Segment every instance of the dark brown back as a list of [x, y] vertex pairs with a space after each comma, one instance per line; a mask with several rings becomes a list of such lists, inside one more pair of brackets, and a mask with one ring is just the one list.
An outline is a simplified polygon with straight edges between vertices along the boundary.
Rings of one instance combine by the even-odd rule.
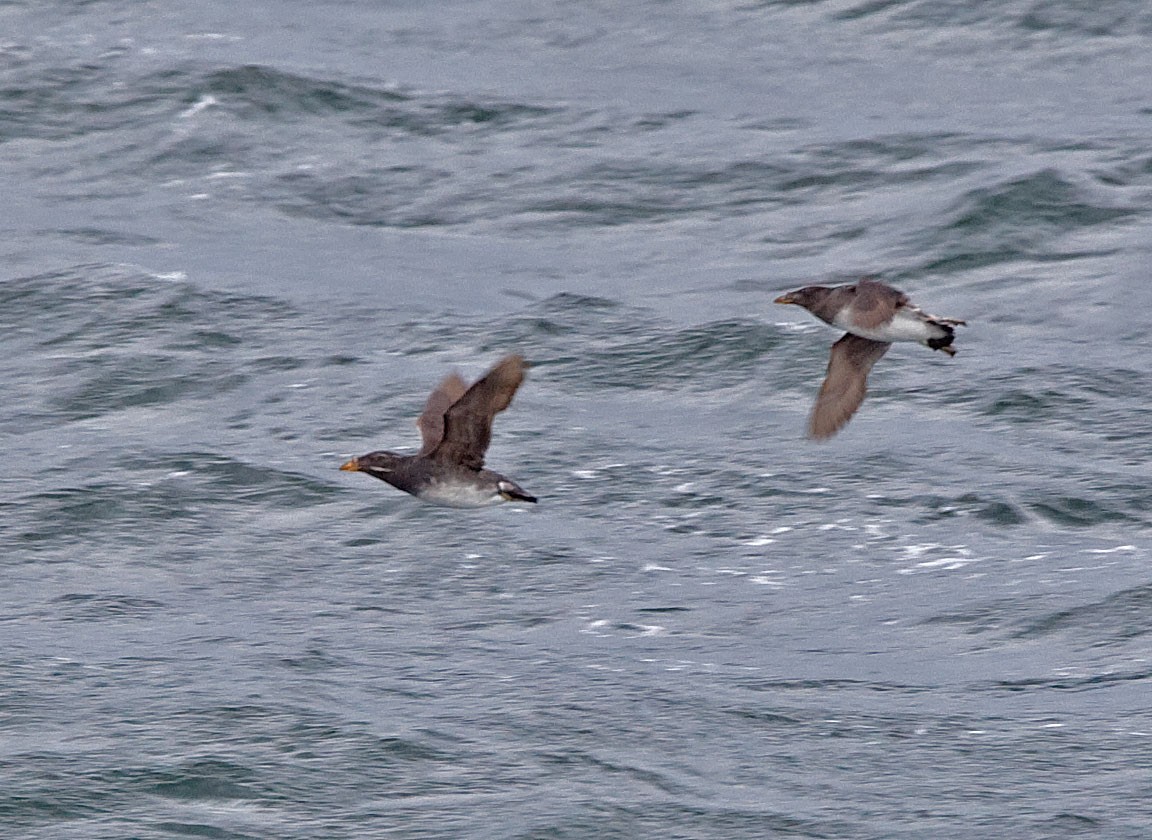
[[853, 299], [853, 322], [862, 329], [875, 329], [892, 318], [898, 308], [908, 302], [907, 296], [895, 288], [869, 278], [864, 278], [857, 282]]

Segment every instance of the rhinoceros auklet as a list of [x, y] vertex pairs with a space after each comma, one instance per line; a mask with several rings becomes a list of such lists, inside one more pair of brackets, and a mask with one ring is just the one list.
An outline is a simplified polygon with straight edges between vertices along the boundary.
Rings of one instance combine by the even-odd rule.
[[821, 320], [847, 331], [832, 347], [827, 373], [810, 416], [807, 434], [814, 439], [829, 438], [842, 428], [854, 414], [865, 397], [867, 374], [895, 341], [915, 341], [954, 356], [956, 351], [952, 347], [955, 326], [965, 325], [964, 321], [930, 315], [917, 308], [904, 293], [875, 279], [865, 278], [854, 284], [836, 287], [810, 286], [783, 295], [775, 299], [775, 303], [800, 305]]
[[431, 504], [462, 508], [485, 507], [512, 500], [535, 503], [536, 499], [508, 478], [484, 468], [484, 456], [490, 442], [493, 417], [508, 407], [524, 377], [527, 364], [520, 355], [508, 355], [470, 387], [455, 372], [445, 378], [429, 397], [417, 424], [422, 434], [423, 446], [418, 454], [406, 456], [384, 451], [375, 451], [346, 462], [339, 469], [346, 471], [360, 471], [376, 477]]

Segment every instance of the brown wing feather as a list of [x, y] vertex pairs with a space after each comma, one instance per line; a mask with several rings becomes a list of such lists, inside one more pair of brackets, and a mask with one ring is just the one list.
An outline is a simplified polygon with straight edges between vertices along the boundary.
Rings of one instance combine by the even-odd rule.
[[890, 347], [889, 343], [870, 340], [848, 333], [836, 342], [832, 348], [826, 376], [818, 395], [810, 417], [808, 432], [812, 439], [825, 439], [831, 437], [853, 416], [865, 397], [867, 376], [876, 361], [880, 359]]
[[495, 415], [509, 406], [524, 377], [527, 365], [521, 355], [509, 355], [504, 358], [483, 377], [471, 386], [449, 409], [444, 416], [444, 434], [440, 444], [430, 455], [434, 458], [478, 469], [483, 467], [485, 453], [490, 443], [492, 423]]
[[421, 434], [423, 443], [420, 455], [427, 455], [437, 447], [443, 438], [445, 414], [452, 405], [461, 398], [468, 388], [467, 384], [458, 373], [454, 372], [443, 380], [429, 396], [422, 412], [416, 422]]
[[892, 318], [898, 308], [908, 303], [908, 297], [897, 289], [870, 278], [863, 278], [856, 284], [852, 310], [854, 323], [864, 329], [875, 329]]

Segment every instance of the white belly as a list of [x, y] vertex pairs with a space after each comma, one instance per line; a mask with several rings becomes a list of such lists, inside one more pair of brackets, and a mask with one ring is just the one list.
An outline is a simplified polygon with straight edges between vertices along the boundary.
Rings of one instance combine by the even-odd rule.
[[904, 341], [924, 342], [930, 339], [940, 338], [945, 335], [944, 330], [924, 319], [916, 313], [905, 310], [898, 310], [891, 321], [876, 328], [866, 329], [851, 324], [845, 314], [838, 315], [834, 322], [836, 326], [861, 337], [877, 341], [889, 342]]
[[457, 508], [475, 508], [491, 506], [506, 501], [499, 493], [489, 489], [479, 488], [466, 484], [456, 484], [440, 482], [434, 482], [418, 494], [421, 500], [434, 505]]

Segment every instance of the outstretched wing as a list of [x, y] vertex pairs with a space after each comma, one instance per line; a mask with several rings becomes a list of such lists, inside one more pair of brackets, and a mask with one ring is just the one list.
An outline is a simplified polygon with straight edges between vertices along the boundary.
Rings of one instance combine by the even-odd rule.
[[495, 415], [509, 406], [524, 377], [527, 366], [521, 355], [509, 355], [504, 358], [483, 377], [471, 386], [448, 410], [444, 416], [444, 430], [442, 442], [430, 454], [433, 458], [477, 469], [483, 468], [485, 453], [490, 443], [492, 423]]
[[859, 407], [865, 397], [867, 376], [876, 361], [880, 359], [890, 347], [890, 343], [876, 341], [847, 333], [832, 346], [827, 373], [818, 395], [809, 420], [808, 435], [815, 439], [825, 439], [831, 437], [845, 425]]
[[421, 434], [423, 443], [420, 454], [426, 455], [432, 452], [440, 443], [443, 437], [445, 421], [445, 415], [450, 407], [462, 397], [469, 387], [458, 373], [454, 372], [443, 380], [430, 395], [419, 418], [416, 422]]
[[856, 283], [853, 301], [853, 322], [862, 329], [874, 329], [889, 321], [894, 315], [898, 308], [907, 304], [910, 300], [903, 292], [866, 276]]

